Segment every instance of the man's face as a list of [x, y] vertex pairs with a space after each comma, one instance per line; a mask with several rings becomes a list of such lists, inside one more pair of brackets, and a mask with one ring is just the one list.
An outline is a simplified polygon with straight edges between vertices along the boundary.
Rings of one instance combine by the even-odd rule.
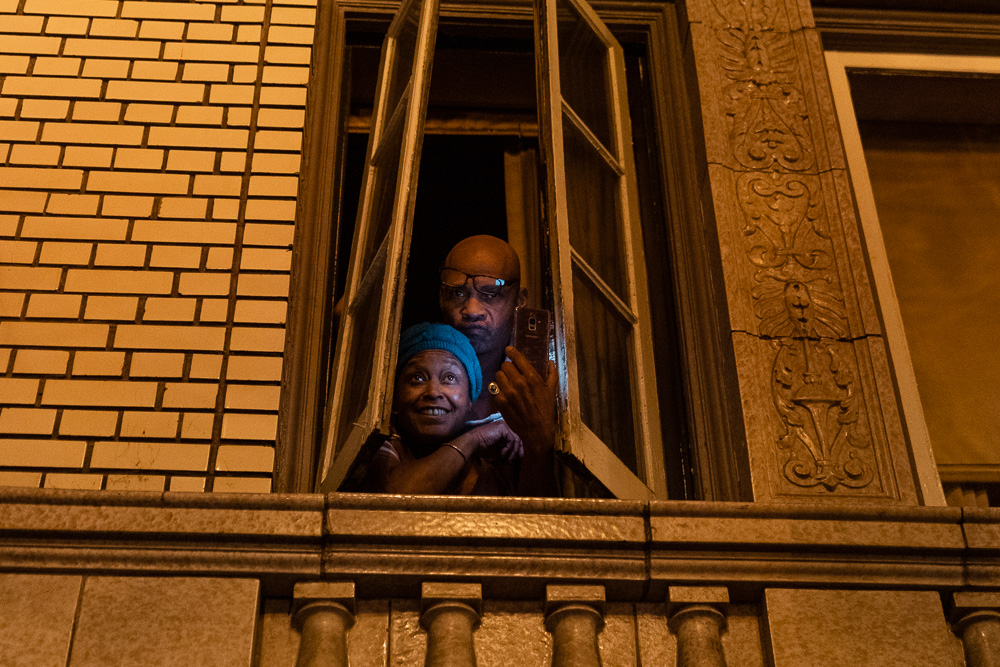
[[469, 378], [462, 363], [450, 352], [432, 349], [419, 352], [405, 364], [398, 377], [394, 393], [394, 408], [397, 415], [397, 426], [401, 434], [419, 444], [438, 444], [460, 433], [466, 423], [471, 403]]
[[[445, 285], [441, 285], [439, 301], [444, 322], [461, 331], [470, 341], [474, 350], [479, 354], [502, 350], [509, 342], [513, 326], [514, 313], [519, 301], [517, 268], [494, 253], [472, 247], [468, 248], [458, 248], [450, 254], [445, 263], [445, 269], [450, 269], [451, 275], [465, 274], [466, 279], [461, 287]], [[471, 276], [481, 276], [500, 279], [507, 283], [494, 296], [481, 292], [474, 288], [474, 280]], [[448, 281], [453, 285], [462, 280], [460, 275], [457, 280]]]

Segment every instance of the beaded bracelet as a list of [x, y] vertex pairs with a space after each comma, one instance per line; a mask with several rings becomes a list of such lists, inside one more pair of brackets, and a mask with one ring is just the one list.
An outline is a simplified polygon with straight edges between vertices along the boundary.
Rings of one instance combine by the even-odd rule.
[[465, 463], [468, 463], [469, 460], [467, 455], [458, 447], [450, 443], [444, 443], [443, 446], [452, 448], [461, 455]]

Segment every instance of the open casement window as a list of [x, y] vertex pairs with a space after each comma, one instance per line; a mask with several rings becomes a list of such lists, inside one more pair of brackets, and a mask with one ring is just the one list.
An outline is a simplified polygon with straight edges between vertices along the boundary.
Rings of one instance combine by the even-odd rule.
[[[551, 2], [535, 6], [535, 86], [544, 178], [536, 169], [533, 149], [504, 159], [508, 238], [520, 247], [524, 282], [536, 291], [532, 303], [553, 308], [556, 360], [560, 381], [560, 436], [556, 445], [564, 459], [620, 498], [667, 498], [655, 378], [650, 314], [626, 85], [625, 56], [618, 42], [583, 0]], [[319, 487], [323, 492], [354, 488], [378, 442], [373, 433], [388, 433], [396, 352], [410, 243], [422, 133], [475, 134], [486, 122], [491, 133], [510, 131], [505, 120], [526, 110], [518, 102], [513, 116], [500, 114], [487, 121], [473, 112], [461, 123], [463, 109], [483, 109], [477, 97], [466, 107], [435, 106], [428, 121], [427, 91], [436, 9], [411, 0], [394, 19], [384, 44], [369, 131], [369, 143], [334, 357]], [[446, 81], [458, 86], [470, 68], [455, 68], [450, 48], [465, 35], [458, 21], [445, 30], [437, 87]], [[537, 190], [541, 180], [547, 183], [543, 219], [536, 226]], [[522, 225], [512, 224], [512, 203], [524, 207]], [[416, 274], [410, 282], [413, 298], [423, 293]], [[516, 135], [530, 137], [534, 130], [522, 124]], [[465, 235], [487, 231], [470, 224]], [[523, 47], [515, 35], [513, 56]], [[550, 286], [538, 285], [551, 276]]]
[[405, 0], [391, 23], [382, 47], [373, 120], [369, 137], [364, 176], [339, 327], [319, 481], [320, 491], [336, 491], [367, 440], [375, 431], [388, 432], [393, 372], [396, 358], [406, 262], [409, 252], [419, 163], [440, 0]]
[[618, 498], [667, 498], [655, 379], [646, 278], [622, 48], [585, 0], [537, 0], [535, 20], [540, 129], [546, 170], [549, 240], [551, 252], [560, 396], [561, 433], [559, 450], [577, 460]]

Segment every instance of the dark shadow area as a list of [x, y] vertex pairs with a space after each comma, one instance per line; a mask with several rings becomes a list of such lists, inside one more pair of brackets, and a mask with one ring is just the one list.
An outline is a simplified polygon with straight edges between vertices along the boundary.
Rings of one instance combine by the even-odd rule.
[[[459, 240], [475, 234], [488, 234], [507, 239], [504, 179], [503, 149], [517, 141], [504, 137], [462, 135], [426, 135], [424, 140], [405, 293], [402, 327], [422, 321], [437, 321], [440, 317], [437, 301], [438, 289], [438, 271], [448, 251]], [[368, 135], [350, 134], [347, 144], [343, 210], [345, 226], [340, 235], [341, 257], [348, 257], [350, 253]], [[346, 283], [347, 261], [338, 265], [338, 299]]]
[[507, 234], [505, 202], [503, 154], [506, 139], [500, 137], [427, 135], [424, 141], [402, 319], [402, 328], [423, 321], [437, 321], [440, 317], [438, 306], [438, 272], [449, 249], [461, 239], [477, 234], [488, 234], [506, 239]]

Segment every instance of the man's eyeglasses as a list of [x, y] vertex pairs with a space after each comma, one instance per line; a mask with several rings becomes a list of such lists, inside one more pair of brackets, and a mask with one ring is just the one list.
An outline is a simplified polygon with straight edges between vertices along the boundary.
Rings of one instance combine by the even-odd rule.
[[495, 299], [501, 295], [505, 287], [516, 285], [518, 280], [507, 280], [484, 275], [472, 275], [450, 268], [443, 268], [439, 271], [442, 293], [445, 297], [455, 300], [468, 299], [469, 293], [467, 286], [470, 280], [473, 288], [481, 299], [486, 301]]

